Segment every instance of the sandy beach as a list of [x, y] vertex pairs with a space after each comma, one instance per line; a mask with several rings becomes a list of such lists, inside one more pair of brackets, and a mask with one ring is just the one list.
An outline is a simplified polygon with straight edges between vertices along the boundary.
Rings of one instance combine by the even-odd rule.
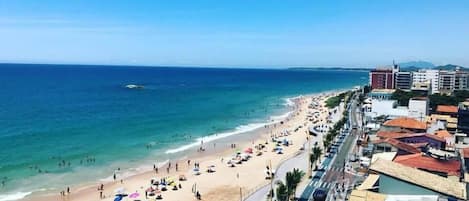
[[[257, 189], [271, 182], [266, 179], [266, 167], [271, 166], [274, 170], [283, 161], [297, 154], [307, 141], [307, 137], [313, 137], [308, 134], [308, 129], [313, 123], [322, 124], [326, 123], [330, 112], [324, 104], [328, 97], [336, 95], [338, 92], [304, 96], [294, 99], [294, 110], [288, 118], [278, 123], [272, 124], [258, 130], [262, 132], [253, 140], [220, 144], [206, 143], [200, 145], [205, 151], [195, 151], [186, 158], [175, 161], [158, 168], [158, 174], [154, 170], [124, 178], [117, 176], [115, 181], [103, 183], [104, 190], [98, 190], [102, 184], [97, 181], [95, 185], [71, 188], [70, 192], [63, 195], [59, 192], [43, 195], [33, 195], [25, 198], [24, 201], [59, 201], [63, 200], [74, 201], [96, 201], [100, 200], [109, 201], [114, 200], [117, 188], [126, 194], [139, 193], [135, 198], [125, 197], [122, 200], [146, 200], [145, 192], [151, 185], [151, 179], [159, 181], [164, 178], [168, 180], [174, 180], [174, 185], [182, 187], [175, 190], [168, 185], [168, 190], [159, 192], [164, 200], [178, 201], [197, 200], [193, 191], [199, 191], [202, 200], [241, 200]], [[250, 159], [232, 167], [226, 163], [238, 152], [243, 153], [249, 148], [253, 149]], [[272, 150], [278, 145], [272, 141], [272, 137], [282, 141], [287, 140], [290, 146], [282, 146], [282, 155]], [[193, 170], [196, 163], [200, 165], [200, 174], [196, 175]], [[312, 112], [319, 112], [319, 116], [312, 121], [310, 120]], [[313, 101], [320, 104], [314, 108], [308, 108]], [[185, 175], [186, 181], [179, 181], [180, 175]], [[215, 172], [208, 173], [207, 169], [211, 166]], [[265, 148], [257, 150], [261, 143]], [[148, 200], [154, 200], [156, 196], [152, 196]]]

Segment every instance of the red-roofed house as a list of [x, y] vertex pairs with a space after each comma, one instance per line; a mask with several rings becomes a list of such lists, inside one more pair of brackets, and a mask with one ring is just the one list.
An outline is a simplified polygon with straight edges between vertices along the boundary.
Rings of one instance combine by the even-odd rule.
[[436, 111], [436, 113], [443, 115], [450, 115], [452, 117], [457, 117], [458, 112], [458, 108], [457, 106], [449, 105], [438, 105]]
[[424, 122], [416, 120], [417, 119], [406, 117], [400, 117], [402, 118], [398, 118], [386, 121], [383, 125], [387, 127], [410, 130], [414, 132], [426, 132], [427, 125]]
[[437, 136], [432, 134], [420, 133], [412, 133], [396, 132], [384, 131], [380, 131], [377, 133], [377, 137], [384, 139], [389, 138], [396, 139], [402, 142], [410, 144], [420, 144], [420, 145], [424, 143], [428, 144], [428, 145], [437, 149], [444, 149], [446, 146], [446, 140]]
[[446, 147], [454, 147], [455, 141], [455, 137], [446, 130], [439, 130], [435, 132], [435, 135], [441, 138], [445, 139], [446, 143]]
[[407, 144], [396, 139], [392, 138], [387, 138], [383, 139], [377, 140], [373, 142], [374, 146], [374, 153], [391, 152], [397, 152], [397, 155], [404, 155], [409, 154], [420, 153], [419, 149], [409, 144]]
[[461, 162], [457, 160], [441, 160], [428, 156], [422, 155], [421, 153], [412, 154], [399, 156], [394, 159], [394, 162], [407, 166], [420, 169], [425, 171], [447, 177], [450, 176], [454, 176], [459, 177], [461, 174]]

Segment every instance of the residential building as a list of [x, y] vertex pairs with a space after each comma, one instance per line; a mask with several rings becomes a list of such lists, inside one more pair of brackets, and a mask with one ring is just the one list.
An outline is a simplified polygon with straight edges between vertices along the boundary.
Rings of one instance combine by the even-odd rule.
[[396, 72], [395, 75], [395, 89], [406, 90], [410, 90], [412, 87], [412, 72]]
[[373, 118], [375, 117], [382, 116], [387, 116], [390, 118], [394, 118], [403, 117], [408, 115], [408, 108], [406, 107], [400, 106], [398, 105], [396, 100], [382, 100], [375, 99], [371, 100], [371, 111], [369, 109], [365, 109], [365, 111], [369, 111], [371, 112], [365, 112], [365, 116]]
[[413, 91], [422, 92], [426, 92], [426, 94], [430, 94], [432, 91], [431, 85], [431, 81], [429, 80], [425, 80], [427, 81], [419, 82], [412, 82], [412, 85], [411, 90]]
[[437, 136], [432, 134], [422, 133], [409, 133], [401, 132], [383, 131], [379, 131], [376, 136], [380, 138], [381, 139], [385, 139], [390, 138], [398, 140], [401, 142], [406, 143], [410, 145], [419, 148], [417, 147], [422, 147], [429, 146], [438, 149], [444, 149], [446, 145], [446, 140]]
[[454, 91], [455, 87], [455, 83], [456, 73], [455, 71], [441, 71], [439, 72], [439, 76], [438, 89], [439, 93], [446, 94], [450, 94]]
[[458, 69], [455, 72], [455, 79], [454, 90], [465, 90], [469, 89], [469, 85], [468, 83], [469, 77], [469, 73], [465, 71], [462, 71]]
[[467, 137], [469, 134], [469, 101], [465, 101], [465, 102], [460, 103], [458, 109], [458, 117], [457, 128], [458, 132], [465, 134]]
[[402, 117], [398, 118], [386, 121], [383, 125], [384, 126], [392, 130], [399, 130], [406, 129], [416, 133], [422, 133], [426, 132], [427, 126], [425, 122], [419, 121], [413, 118], [405, 117]]
[[431, 84], [431, 94], [439, 93], [438, 88], [439, 90], [439, 70], [426, 70], [425, 72], [427, 81], [428, 80], [430, 80]]
[[375, 69], [370, 71], [370, 85], [372, 89], [394, 89], [394, 76], [393, 69], [379, 68]]
[[448, 115], [452, 117], [457, 117], [458, 115], [458, 106], [448, 105], [437, 105], [437, 107], [435, 113], [437, 114], [444, 115]]
[[429, 107], [429, 101], [427, 97], [414, 97], [409, 100], [408, 111], [408, 117], [410, 117], [416, 119], [420, 121], [424, 121], [426, 116], [428, 115]]
[[449, 115], [436, 114], [432, 114], [429, 116], [427, 116], [427, 123], [430, 124], [430, 127], [428, 128], [430, 133], [435, 132], [438, 130], [445, 129], [449, 131], [451, 133], [456, 133], [457, 126], [458, 122], [458, 118], [457, 117], [453, 117]]
[[466, 184], [452, 178], [447, 178], [411, 167], [394, 162], [379, 159], [370, 164], [370, 170], [375, 173], [379, 174], [379, 185], [378, 193], [396, 195], [431, 195], [440, 196], [441, 199], [454, 198], [451, 200], [466, 200], [468, 196], [467, 193]]
[[461, 175], [461, 162], [456, 159], [442, 160], [438, 159], [428, 156], [424, 155], [421, 153], [412, 154], [396, 156], [393, 161], [406, 166], [415, 168], [429, 172], [433, 174], [439, 175], [445, 177], [452, 177], [458, 180]]
[[384, 100], [388, 100], [391, 99], [392, 95], [395, 91], [394, 89], [373, 89], [369, 94], [368, 92], [368, 97], [370, 97], [372, 99]]
[[439, 137], [443, 139], [445, 139], [446, 143], [446, 149], [453, 149], [454, 147], [455, 141], [455, 137], [450, 133], [446, 130], [439, 130], [434, 133], [434, 134]]
[[413, 88], [416, 90], [428, 89], [431, 94], [439, 93], [438, 92], [439, 74], [439, 70], [420, 70], [412, 73], [412, 80]]
[[419, 153], [422, 152], [418, 148], [409, 144], [405, 143], [393, 138], [384, 138], [386, 139], [381, 139], [373, 141], [373, 154], [379, 153], [392, 152], [397, 152], [397, 155], [403, 155]]

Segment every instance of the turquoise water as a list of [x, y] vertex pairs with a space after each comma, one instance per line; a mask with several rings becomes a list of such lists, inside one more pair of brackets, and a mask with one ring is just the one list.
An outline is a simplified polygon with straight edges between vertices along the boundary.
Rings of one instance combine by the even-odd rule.
[[[21, 65], [1, 64], [0, 69], [0, 82], [2, 89], [0, 95], [0, 181], [5, 181], [5, 186], [0, 188], [0, 194], [10, 194], [20, 192], [29, 192], [42, 189], [52, 189], [79, 182], [92, 181], [110, 176], [112, 169], [118, 167], [127, 168], [140, 166], [141, 161], [150, 157], [162, 161], [174, 157], [190, 144], [197, 143], [198, 137], [243, 130], [249, 130], [266, 122], [272, 115], [281, 115], [287, 111], [286, 98], [300, 95], [354, 87], [367, 82], [367, 72], [311, 70], [218, 69], [214, 68], [173, 68], [109, 66], [37, 65]], [[145, 85], [145, 89], [128, 89], [123, 86], [129, 84]]]

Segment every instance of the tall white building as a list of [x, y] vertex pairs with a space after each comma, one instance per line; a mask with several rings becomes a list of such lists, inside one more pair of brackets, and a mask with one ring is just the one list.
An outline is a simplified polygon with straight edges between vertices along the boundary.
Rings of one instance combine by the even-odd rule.
[[432, 94], [439, 93], [439, 70], [420, 70], [416, 72], [413, 72], [412, 75], [412, 82], [418, 85], [420, 84], [429, 83], [430, 83], [431, 88], [431, 92]]

